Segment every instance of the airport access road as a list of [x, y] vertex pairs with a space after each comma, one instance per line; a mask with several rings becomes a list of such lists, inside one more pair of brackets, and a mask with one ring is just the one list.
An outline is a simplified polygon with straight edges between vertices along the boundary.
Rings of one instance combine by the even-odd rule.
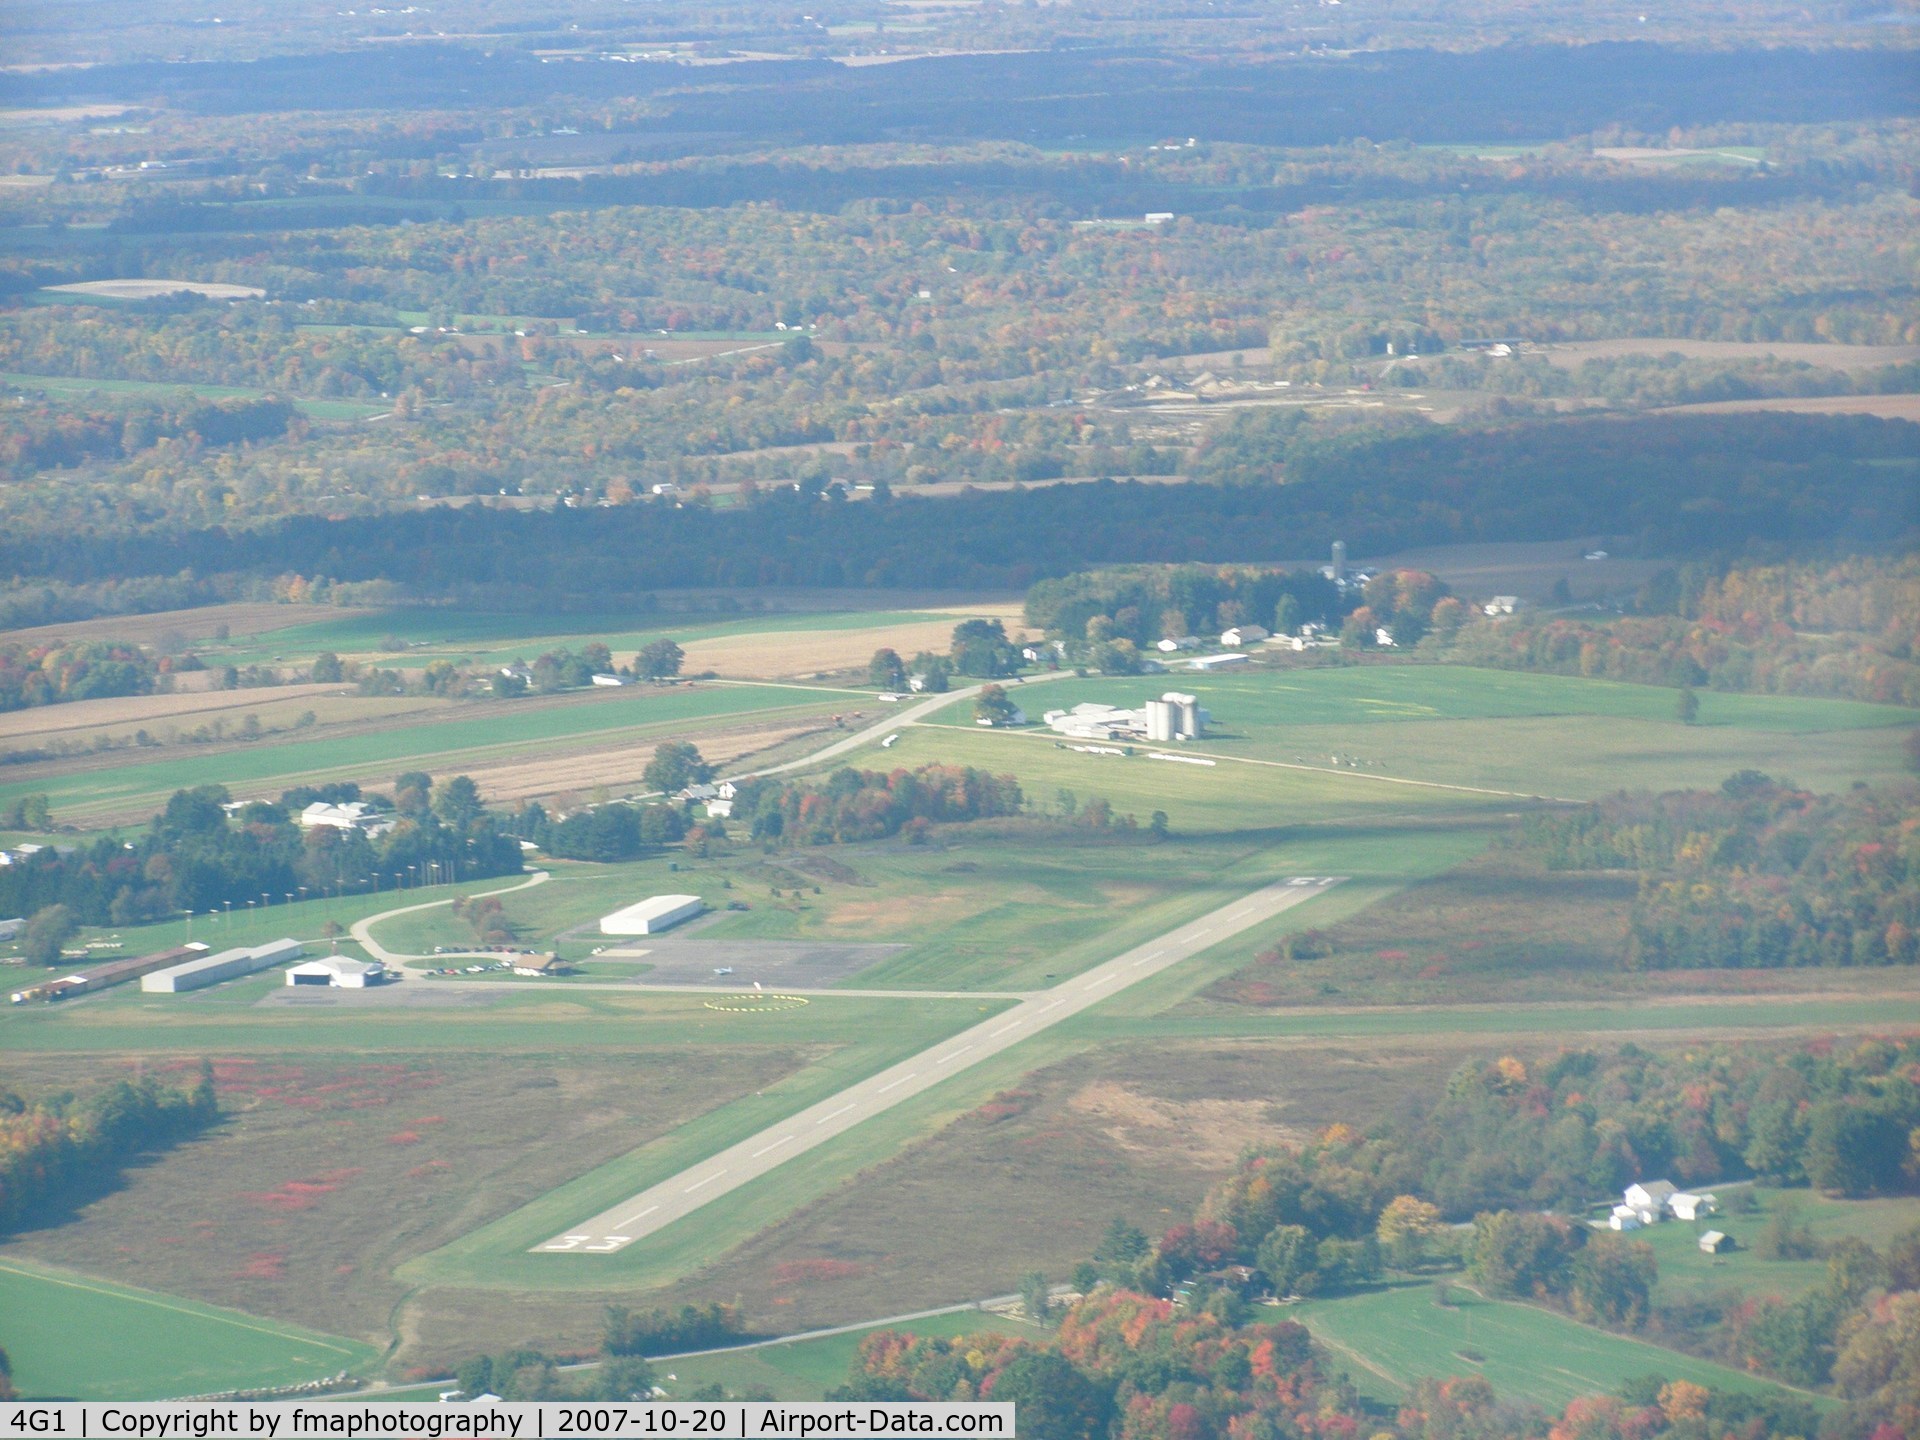
[[534, 1247], [533, 1253], [589, 1255], [613, 1254], [967, 1069], [1334, 886], [1341, 877], [1295, 877], [1266, 886], [1036, 995], [804, 1110]]

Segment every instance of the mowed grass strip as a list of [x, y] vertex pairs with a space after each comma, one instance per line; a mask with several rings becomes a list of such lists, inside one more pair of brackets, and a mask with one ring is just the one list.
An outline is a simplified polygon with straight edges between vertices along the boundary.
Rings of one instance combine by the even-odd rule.
[[14, 1385], [23, 1398], [102, 1400], [160, 1399], [235, 1389], [292, 1385], [366, 1367], [378, 1357], [372, 1347], [240, 1312], [10, 1259], [0, 1259], [0, 1314], [6, 1317], [6, 1348], [12, 1364]]
[[783, 711], [805, 714], [833, 709], [833, 702], [790, 687], [730, 684], [653, 690], [634, 687], [557, 705], [529, 705], [521, 714], [433, 722], [350, 736], [270, 743], [220, 753], [150, 761], [136, 760], [0, 787], [0, 802], [29, 793], [45, 793], [63, 819], [105, 810], [123, 810], [147, 803], [157, 810], [174, 790], [221, 783], [241, 794], [363, 774], [373, 767], [424, 768], [442, 778], [483, 759], [498, 760], [552, 746], [645, 735], [696, 722]]
[[[129, 381], [0, 371], [0, 384], [62, 397], [100, 395], [142, 399], [176, 400], [183, 396], [204, 400], [227, 399], [261, 399], [271, 392], [261, 388], [190, 383]], [[311, 418], [323, 420], [354, 421], [391, 409], [391, 402], [293, 398], [293, 405]]]
[[1300, 1304], [1278, 1312], [1305, 1324], [1316, 1339], [1336, 1351], [1362, 1388], [1386, 1398], [1402, 1398], [1419, 1378], [1483, 1375], [1501, 1396], [1531, 1401], [1556, 1411], [1578, 1396], [1614, 1391], [1628, 1379], [1655, 1374], [1721, 1390], [1763, 1394], [1781, 1388], [1762, 1378], [1579, 1323], [1539, 1307], [1486, 1299], [1457, 1285], [1450, 1287], [1450, 1307], [1437, 1306], [1432, 1285], [1419, 1284]]

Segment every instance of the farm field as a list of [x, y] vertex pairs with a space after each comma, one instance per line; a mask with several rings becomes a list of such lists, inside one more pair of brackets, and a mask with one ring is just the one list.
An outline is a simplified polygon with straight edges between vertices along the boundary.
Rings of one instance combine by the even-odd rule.
[[6, 1341], [14, 1385], [23, 1399], [140, 1399], [208, 1393], [244, 1386], [290, 1385], [362, 1368], [378, 1356], [374, 1348], [295, 1325], [101, 1280], [11, 1257], [0, 1258], [0, 1312], [15, 1320], [31, 1313], [37, 1320], [31, 1328], [10, 1322]]
[[1627, 1380], [1654, 1373], [1722, 1390], [1760, 1392], [1776, 1389], [1772, 1382], [1723, 1366], [1587, 1326], [1540, 1307], [1486, 1299], [1455, 1284], [1450, 1309], [1436, 1306], [1431, 1284], [1413, 1284], [1287, 1307], [1281, 1313], [1308, 1325], [1317, 1340], [1333, 1349], [1361, 1388], [1388, 1400], [1406, 1395], [1411, 1381], [1424, 1376], [1483, 1375], [1499, 1394], [1557, 1409], [1580, 1395], [1614, 1390]]
[[1733, 360], [1767, 358], [1844, 369], [1859, 369], [1906, 363], [1920, 357], [1920, 346], [1757, 341], [1715, 341], [1669, 338], [1633, 338], [1555, 343], [1544, 350], [1551, 363], [1571, 368], [1587, 360], [1633, 355], [1654, 356], [1677, 354], [1694, 359]]
[[551, 704], [491, 705], [481, 714], [392, 727], [363, 728], [350, 736], [304, 739], [179, 758], [134, 760], [13, 781], [0, 787], [0, 802], [26, 793], [47, 793], [55, 812], [67, 823], [114, 818], [146, 819], [174, 790], [204, 784], [224, 784], [237, 796], [271, 795], [294, 784], [346, 779], [386, 786], [397, 771], [424, 765], [444, 776], [488, 763], [546, 759], [558, 745], [578, 749], [625, 739], [631, 745], [721, 726], [738, 716], [762, 722], [781, 710], [787, 722], [845, 707], [844, 691], [730, 684], [629, 689], [580, 694]]

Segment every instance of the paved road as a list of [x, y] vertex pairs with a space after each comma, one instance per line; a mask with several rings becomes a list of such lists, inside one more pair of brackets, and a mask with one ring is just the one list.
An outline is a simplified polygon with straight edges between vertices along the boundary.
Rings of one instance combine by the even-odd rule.
[[842, 1091], [533, 1248], [536, 1253], [612, 1254], [921, 1092], [1174, 965], [1337, 884], [1339, 877], [1297, 877], [1265, 887], [1104, 963]]

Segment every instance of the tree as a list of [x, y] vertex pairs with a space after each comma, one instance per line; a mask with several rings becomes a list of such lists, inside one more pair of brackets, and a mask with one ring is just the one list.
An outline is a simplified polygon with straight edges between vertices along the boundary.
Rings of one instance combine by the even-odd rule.
[[1681, 687], [1676, 702], [1676, 718], [1684, 725], [1692, 726], [1697, 722], [1700, 705], [1697, 693], [1690, 684]]
[[1020, 713], [1002, 686], [995, 684], [985, 685], [976, 699], [974, 710], [976, 720], [995, 726], [1006, 726], [1016, 723], [1016, 716]]
[[463, 831], [486, 812], [476, 783], [469, 776], [461, 775], [448, 780], [433, 798], [432, 809], [445, 824], [458, 831]]
[[644, 1358], [634, 1356], [609, 1359], [599, 1365], [594, 1375], [589, 1398], [614, 1401], [644, 1399], [650, 1397], [654, 1382], [654, 1369]]
[[1045, 1273], [1036, 1271], [1025, 1276], [1021, 1282], [1020, 1289], [1022, 1308], [1029, 1319], [1041, 1324], [1048, 1323], [1054, 1316], [1054, 1305]]
[[1110, 1396], [1063, 1356], [1047, 1351], [1029, 1350], [1021, 1352], [994, 1377], [984, 1399], [1015, 1403], [1022, 1440], [1100, 1440], [1107, 1435], [1112, 1411]]
[[53, 966], [60, 964], [62, 945], [78, 928], [67, 905], [55, 904], [36, 911], [28, 920], [22, 940], [24, 959], [30, 964]]
[[672, 640], [663, 638], [642, 648], [636, 658], [636, 672], [645, 679], [660, 679], [680, 674], [685, 652]]
[[706, 783], [714, 774], [714, 767], [706, 763], [695, 745], [690, 742], [666, 742], [656, 748], [654, 756], [643, 771], [642, 780], [650, 789], [671, 795], [691, 785]]
[[1835, 1387], [1850, 1403], [1850, 1419], [1856, 1423], [1860, 1434], [1920, 1434], [1920, 1292], [1906, 1291], [1889, 1294], [1869, 1309], [1851, 1318], [1839, 1333], [1840, 1348], [1832, 1369]]
[[880, 691], [895, 692], [905, 689], [907, 684], [907, 672], [900, 656], [893, 649], [884, 647], [875, 651], [869, 663], [868, 683]]
[[1920, 773], [1920, 727], [1908, 732], [1903, 744], [1903, 749], [1907, 767]]
[[1657, 1270], [1653, 1249], [1647, 1242], [1597, 1232], [1575, 1257], [1571, 1267], [1571, 1296], [1573, 1312], [1582, 1319], [1638, 1329], [1646, 1321]]
[[950, 651], [954, 670], [964, 676], [989, 677], [1011, 673], [1015, 653], [999, 620], [965, 620], [953, 630]]
[[1276, 603], [1273, 618], [1273, 633], [1277, 635], [1289, 635], [1299, 628], [1301, 621], [1301, 607], [1295, 596], [1290, 593], [1282, 593]]
[[344, 680], [344, 667], [338, 655], [332, 652], [321, 652], [316, 657], [310, 671], [310, 680], [315, 683], [336, 683]]
[[428, 773], [417, 771], [408, 771], [396, 776], [394, 783], [394, 795], [396, 807], [401, 814], [417, 818], [429, 813], [431, 797], [434, 781]]
[[1411, 1195], [1401, 1195], [1389, 1202], [1382, 1210], [1376, 1229], [1377, 1238], [1393, 1264], [1402, 1269], [1412, 1268], [1425, 1260], [1428, 1244], [1444, 1232], [1441, 1213], [1436, 1206]]
[[1851, 1197], [1893, 1188], [1899, 1183], [1901, 1162], [1905, 1159], [1907, 1129], [1895, 1114], [1872, 1102], [1831, 1100], [1814, 1107], [1809, 1128], [1805, 1163], [1809, 1181], [1817, 1188]]
[[1320, 1277], [1317, 1270], [1318, 1246], [1310, 1232], [1300, 1225], [1283, 1224], [1274, 1227], [1261, 1242], [1256, 1253], [1257, 1267], [1267, 1277], [1276, 1295], [1311, 1295], [1320, 1288]]

